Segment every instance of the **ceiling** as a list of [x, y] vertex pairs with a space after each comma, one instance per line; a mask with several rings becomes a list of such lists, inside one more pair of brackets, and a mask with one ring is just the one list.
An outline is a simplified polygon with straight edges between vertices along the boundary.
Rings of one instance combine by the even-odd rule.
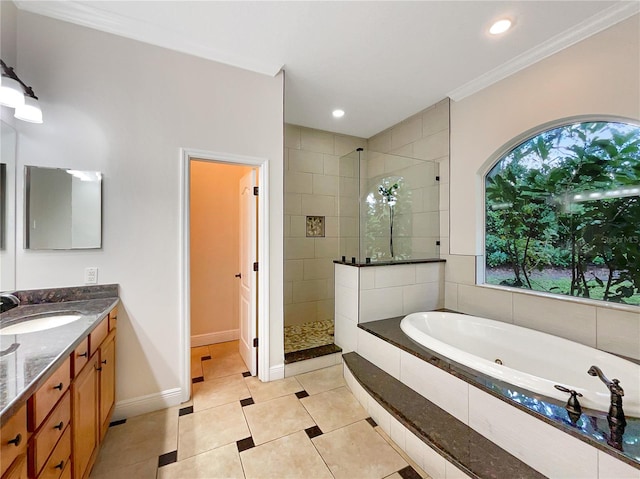
[[[313, 2], [227, 1], [16, 1], [18, 8], [269, 75], [285, 70], [285, 120], [289, 123], [368, 138], [448, 96], [459, 100], [531, 64], [638, 12], [638, 1], [410, 1], [317, 1]], [[492, 37], [486, 32], [492, 21], [504, 16], [512, 18], [516, 25], [503, 36]], [[342, 119], [334, 119], [330, 113], [337, 107], [347, 112]]]

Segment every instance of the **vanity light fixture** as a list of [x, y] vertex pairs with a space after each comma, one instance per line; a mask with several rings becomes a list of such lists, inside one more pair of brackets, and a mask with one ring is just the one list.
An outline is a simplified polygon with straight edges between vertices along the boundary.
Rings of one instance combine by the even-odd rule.
[[344, 116], [345, 114], [344, 110], [338, 109], [337, 109], [333, 111], [332, 114], [334, 118], [340, 118]]
[[33, 89], [20, 80], [13, 68], [7, 66], [1, 59], [0, 62], [2, 73], [0, 91], [0, 104], [11, 107], [15, 109], [14, 117], [21, 120], [34, 123], [43, 123], [42, 111], [39, 105], [37, 96], [34, 95]]
[[512, 20], [504, 18], [493, 23], [488, 32], [493, 35], [498, 35], [504, 33], [510, 29], [512, 25]]

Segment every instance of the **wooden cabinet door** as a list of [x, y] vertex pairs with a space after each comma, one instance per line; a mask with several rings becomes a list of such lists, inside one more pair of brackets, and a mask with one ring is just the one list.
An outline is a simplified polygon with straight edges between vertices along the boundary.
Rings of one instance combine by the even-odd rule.
[[20, 454], [16, 459], [11, 465], [7, 471], [2, 475], [2, 479], [28, 479], [26, 454]]
[[97, 354], [90, 358], [89, 362], [72, 385], [73, 403], [73, 425], [72, 433], [74, 478], [81, 479], [88, 473], [87, 469], [92, 461], [92, 457], [98, 445], [99, 421], [98, 401], [99, 357]]
[[111, 415], [115, 401], [115, 332], [112, 332], [102, 345], [100, 349], [100, 440], [102, 441], [109, 425]]

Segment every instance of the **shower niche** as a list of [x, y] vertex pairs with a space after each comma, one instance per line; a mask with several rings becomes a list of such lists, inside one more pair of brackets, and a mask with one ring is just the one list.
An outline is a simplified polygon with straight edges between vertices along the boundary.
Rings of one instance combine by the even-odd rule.
[[358, 149], [340, 158], [339, 213], [340, 243], [340, 253], [345, 262], [360, 264], [397, 262], [439, 258], [440, 253], [439, 208], [439, 174], [437, 162]]

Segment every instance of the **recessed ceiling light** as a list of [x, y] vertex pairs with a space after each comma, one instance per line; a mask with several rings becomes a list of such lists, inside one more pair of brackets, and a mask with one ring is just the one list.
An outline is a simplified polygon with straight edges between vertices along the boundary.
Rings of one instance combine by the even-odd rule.
[[332, 114], [334, 118], [340, 118], [344, 116], [345, 114], [344, 110], [338, 109], [337, 109], [333, 111]]
[[493, 35], [498, 35], [504, 33], [512, 27], [512, 21], [508, 19], [501, 19], [493, 23], [488, 32]]

